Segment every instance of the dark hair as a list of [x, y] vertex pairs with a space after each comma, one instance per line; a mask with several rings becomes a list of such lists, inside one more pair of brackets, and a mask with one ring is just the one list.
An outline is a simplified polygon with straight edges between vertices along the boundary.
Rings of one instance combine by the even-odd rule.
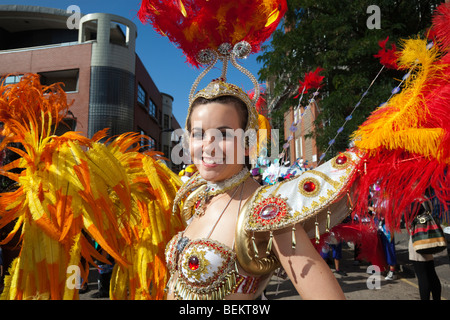
[[217, 103], [233, 105], [236, 109], [238, 113], [240, 119], [240, 125], [243, 130], [245, 130], [248, 122], [248, 112], [246, 104], [243, 101], [236, 97], [228, 95], [224, 95], [226, 96], [221, 96], [210, 99], [199, 97], [193, 101], [191, 108], [190, 113], [187, 120], [187, 130], [190, 131], [191, 127], [190, 119], [193, 111], [195, 107], [199, 105], [203, 105], [215, 102]]

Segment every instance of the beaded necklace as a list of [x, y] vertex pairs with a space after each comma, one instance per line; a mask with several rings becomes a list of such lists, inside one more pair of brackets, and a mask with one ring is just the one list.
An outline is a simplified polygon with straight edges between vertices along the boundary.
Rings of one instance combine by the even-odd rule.
[[244, 182], [250, 175], [249, 171], [245, 166], [240, 172], [230, 178], [223, 181], [218, 182], [214, 183], [208, 182], [204, 191], [199, 196], [195, 205], [195, 216], [203, 216], [205, 212], [205, 206], [213, 197], [217, 195], [222, 194], [230, 190]]

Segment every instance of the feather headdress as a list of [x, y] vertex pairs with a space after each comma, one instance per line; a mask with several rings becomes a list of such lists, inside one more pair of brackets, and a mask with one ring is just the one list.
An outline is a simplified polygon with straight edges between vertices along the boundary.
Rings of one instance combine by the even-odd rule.
[[142, 22], [149, 22], [161, 34], [168, 37], [172, 43], [176, 44], [185, 54], [189, 63], [199, 68], [197, 56], [201, 50], [208, 49], [216, 50], [224, 43], [228, 43], [233, 46], [239, 42], [244, 40], [250, 44], [253, 52], [257, 52], [261, 44], [270, 37], [287, 9], [286, 2], [277, 0], [246, 0], [232, 1], [210, 0], [143, 0], [139, 12], [139, 17]]
[[[268, 39], [277, 27], [287, 9], [287, 4], [285, 0], [247, 0], [231, 1], [209, 0], [172, 0], [168, 1], [154, 0], [143, 0], [139, 12], [139, 17], [142, 22], [150, 22], [156, 31], [167, 37], [183, 51], [187, 58], [188, 63], [196, 67], [204, 66], [205, 68], [199, 75], [192, 85], [189, 96], [189, 104], [186, 122], [186, 130], [189, 126], [188, 122], [192, 109], [193, 102], [198, 98], [214, 99], [220, 96], [233, 96], [238, 98], [246, 105], [248, 113], [247, 124], [245, 130], [257, 130], [260, 126], [267, 130], [270, 126], [268, 122], [256, 109], [260, 96], [259, 84], [254, 75], [237, 62], [238, 58], [246, 58], [249, 54], [259, 51], [261, 44]], [[253, 89], [251, 97], [239, 87], [227, 81], [227, 71], [229, 62], [251, 80], [253, 84]], [[220, 78], [212, 80], [205, 88], [196, 91], [200, 82], [220, 59], [222, 63], [222, 72]], [[264, 136], [260, 138], [258, 134], [258, 141], [262, 143], [268, 139]], [[257, 154], [262, 147], [254, 149], [253, 154]]]

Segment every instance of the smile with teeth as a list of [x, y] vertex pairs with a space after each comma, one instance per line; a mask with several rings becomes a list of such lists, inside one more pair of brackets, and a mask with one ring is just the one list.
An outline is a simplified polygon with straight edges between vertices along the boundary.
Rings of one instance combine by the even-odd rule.
[[223, 159], [219, 158], [204, 158], [206, 157], [202, 158], [203, 162], [207, 164], [221, 164], [223, 163]]

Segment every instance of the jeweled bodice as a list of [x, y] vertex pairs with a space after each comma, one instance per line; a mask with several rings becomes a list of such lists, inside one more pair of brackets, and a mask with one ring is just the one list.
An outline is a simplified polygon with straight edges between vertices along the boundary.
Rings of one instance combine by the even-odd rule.
[[[246, 293], [253, 293], [256, 289], [257, 279], [239, 274], [237, 268], [236, 253], [229, 247], [219, 242], [209, 239], [201, 239], [191, 240], [185, 237], [181, 231], [169, 242], [166, 248], [166, 260], [169, 271], [173, 276], [177, 271], [177, 279], [174, 288], [177, 298], [184, 299], [223, 299], [225, 296], [235, 292]], [[245, 283], [247, 289], [250, 283], [251, 290], [246, 290], [241, 290], [241, 286]]]

